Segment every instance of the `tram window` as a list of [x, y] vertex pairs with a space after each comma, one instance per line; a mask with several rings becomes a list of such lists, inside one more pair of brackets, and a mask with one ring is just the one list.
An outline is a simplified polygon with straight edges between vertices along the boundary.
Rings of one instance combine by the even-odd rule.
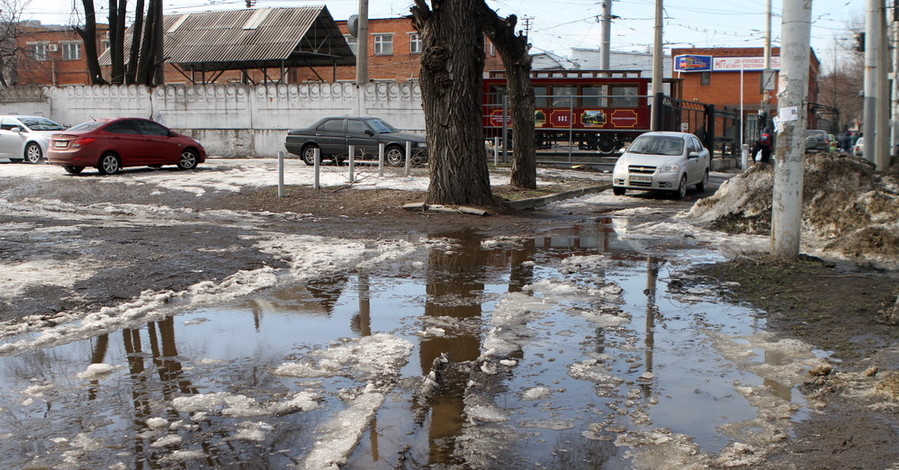
[[555, 86], [552, 91], [552, 107], [561, 108], [569, 108], [573, 106], [574, 102], [574, 97], [577, 93], [577, 87], [571, 86]]
[[548, 103], [548, 91], [547, 87], [534, 87], [535, 99], [535, 103], [536, 107], [547, 107]]
[[495, 105], [501, 105], [503, 102], [503, 98], [507, 93], [506, 87], [498, 86], [491, 86], [489, 90], [487, 103]]
[[610, 94], [611, 96], [611, 107], [637, 107], [637, 87], [633, 86], [616, 86], [612, 85]]
[[582, 89], [582, 107], [586, 108], [603, 107], [607, 107], [607, 93], [606, 86], [584, 86]]

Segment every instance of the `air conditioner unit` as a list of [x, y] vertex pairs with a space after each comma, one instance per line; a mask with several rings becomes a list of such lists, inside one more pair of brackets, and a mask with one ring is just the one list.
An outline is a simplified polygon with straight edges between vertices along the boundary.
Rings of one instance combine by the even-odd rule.
[[50, 52], [54, 52], [58, 51], [58, 45], [56, 44], [49, 44], [48, 47], [48, 51]]

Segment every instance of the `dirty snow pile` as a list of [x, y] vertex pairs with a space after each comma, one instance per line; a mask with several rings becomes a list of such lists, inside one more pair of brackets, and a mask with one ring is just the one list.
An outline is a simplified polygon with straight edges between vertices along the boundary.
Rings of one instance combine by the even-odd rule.
[[[876, 173], [873, 165], [862, 159], [843, 154], [807, 153], [805, 163], [802, 223], [803, 239], [815, 239], [822, 242], [822, 250], [855, 257], [892, 261], [899, 261], [899, 178], [896, 173]], [[697, 202], [685, 217], [733, 233], [766, 234], [770, 232], [772, 193], [774, 172], [771, 165], [755, 165], [749, 170], [725, 182], [713, 196]]]

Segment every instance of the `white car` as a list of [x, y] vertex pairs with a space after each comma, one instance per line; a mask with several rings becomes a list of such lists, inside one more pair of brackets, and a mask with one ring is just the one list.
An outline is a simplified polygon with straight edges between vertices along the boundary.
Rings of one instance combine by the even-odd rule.
[[624, 195], [627, 189], [669, 191], [679, 198], [684, 198], [688, 185], [696, 185], [696, 189], [701, 192], [706, 190], [710, 168], [710, 153], [694, 134], [679, 132], [647, 132], [637, 137], [627, 148], [617, 161], [613, 171], [613, 192], [617, 195]]
[[853, 155], [861, 157], [864, 153], [864, 137], [859, 137], [854, 146], [853, 147], [852, 151]]
[[65, 127], [45, 117], [31, 116], [6, 115], [0, 117], [0, 157], [4, 157], [14, 161], [25, 161], [29, 163], [36, 163], [42, 160], [46, 153], [51, 135], [63, 131]]

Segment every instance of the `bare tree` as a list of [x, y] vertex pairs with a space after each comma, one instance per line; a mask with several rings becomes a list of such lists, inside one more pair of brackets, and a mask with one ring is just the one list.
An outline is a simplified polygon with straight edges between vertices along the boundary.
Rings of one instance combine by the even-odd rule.
[[125, 83], [136, 83], [138, 75], [138, 62], [140, 55], [140, 42], [135, 38], [141, 38], [144, 24], [144, 0], [137, 0], [135, 8], [135, 19], [132, 25], [132, 40], [130, 46], [130, 54], [125, 69]]
[[430, 6], [423, 0], [417, 0], [411, 9], [414, 27], [421, 35], [424, 47], [421, 62], [420, 77], [429, 151], [430, 183], [427, 198], [429, 204], [463, 204], [491, 206], [496, 202], [491, 190], [483, 139], [481, 97], [481, 84], [484, 64], [483, 33], [478, 17], [483, 0], [431, 0]]
[[22, 2], [15, 0], [0, 0], [0, 86], [5, 87], [16, 84], [17, 78], [16, 70], [17, 64], [17, 56], [20, 51], [17, 45], [17, 39], [19, 35], [19, 31], [18, 24], [21, 19], [22, 13], [28, 6], [30, 2], [26, 1]]
[[85, 17], [84, 25], [81, 27], [74, 27], [75, 32], [81, 37], [85, 50], [85, 59], [87, 63], [89, 77], [92, 85], [105, 84], [108, 82], [102, 77], [102, 73], [98, 58], [99, 56], [96, 42], [96, 11], [94, 7], [93, 0], [82, 0]]
[[[125, 83], [125, 78], [124, 53], [125, 49], [124, 42], [127, 5], [127, 0], [109, 0], [109, 23], [110, 45], [111, 73], [111, 82], [114, 84], [120, 84]], [[92, 0], [82, 0], [85, 2]]]
[[528, 189], [536, 189], [536, 152], [534, 122], [535, 96], [530, 77], [532, 63], [529, 51], [528, 38], [521, 33], [516, 34], [517, 18], [514, 14], [502, 19], [482, 1], [479, 15], [485, 34], [493, 43], [502, 58], [505, 70], [511, 115], [514, 150], [512, 162], [511, 186], [519, 188]]

